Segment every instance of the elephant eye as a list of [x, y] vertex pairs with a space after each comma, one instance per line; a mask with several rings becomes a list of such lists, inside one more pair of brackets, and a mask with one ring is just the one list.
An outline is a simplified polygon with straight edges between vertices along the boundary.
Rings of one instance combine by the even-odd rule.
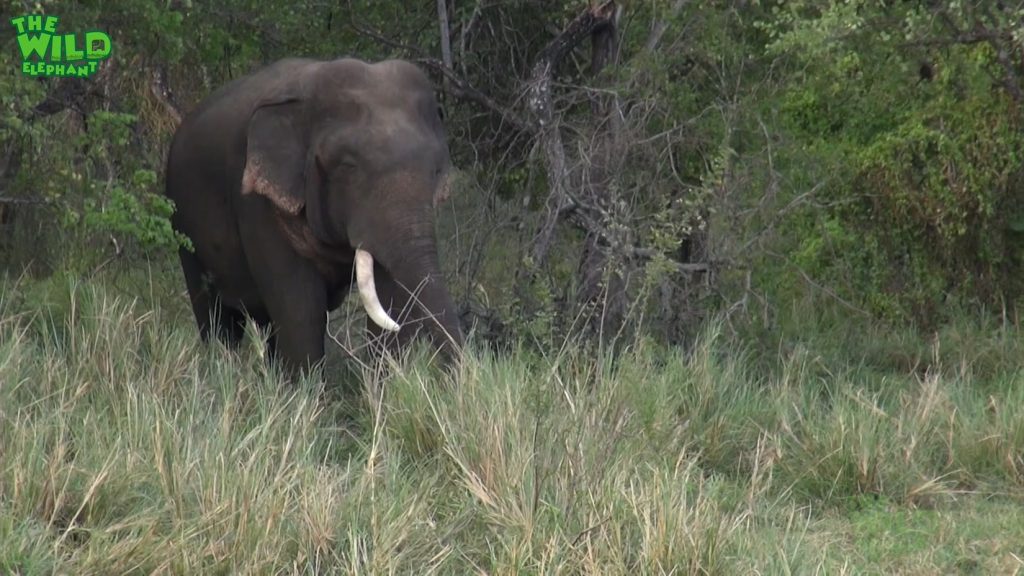
[[445, 120], [445, 114], [444, 109], [439, 103], [437, 106], [437, 113], [439, 118], [443, 121]]

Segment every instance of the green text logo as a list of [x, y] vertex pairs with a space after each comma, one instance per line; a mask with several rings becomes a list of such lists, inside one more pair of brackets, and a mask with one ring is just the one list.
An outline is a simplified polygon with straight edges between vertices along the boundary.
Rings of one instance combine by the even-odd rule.
[[82, 35], [57, 33], [58, 18], [53, 16], [37, 15], [26, 15], [10, 20], [17, 32], [17, 37], [23, 60], [22, 69], [24, 74], [32, 76], [52, 76], [87, 77], [97, 72], [100, 61], [109, 57], [112, 49], [110, 38], [106, 33], [98, 31], [89, 31]]

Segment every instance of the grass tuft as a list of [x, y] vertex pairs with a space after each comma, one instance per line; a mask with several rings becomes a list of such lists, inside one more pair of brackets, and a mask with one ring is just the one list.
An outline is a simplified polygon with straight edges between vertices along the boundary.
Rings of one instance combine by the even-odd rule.
[[459, 368], [445, 373], [416, 354], [402, 367], [361, 366], [358, 392], [337, 393], [337, 376], [289, 383], [265, 363], [263, 343], [254, 333], [239, 351], [198, 343], [193, 326], [157, 307], [113, 295], [101, 285], [66, 281], [37, 286], [6, 284], [0, 300], [0, 573], [276, 573], [287, 574], [362, 573], [927, 573], [1020, 571], [1024, 533], [1020, 503], [1024, 481], [1024, 399], [1019, 339], [1003, 334], [974, 341], [964, 329], [933, 340], [927, 360], [897, 369], [854, 354], [839, 362], [834, 342], [808, 340], [780, 349], [773, 370], [759, 370], [764, 354], [727, 341], [713, 324], [689, 353], [641, 343], [618, 356], [596, 357], [567, 348], [543, 360], [522, 349], [500, 355], [471, 349]]

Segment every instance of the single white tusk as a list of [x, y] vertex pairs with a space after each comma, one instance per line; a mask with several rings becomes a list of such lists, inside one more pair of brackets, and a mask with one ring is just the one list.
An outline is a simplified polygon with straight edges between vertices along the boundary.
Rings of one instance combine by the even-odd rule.
[[382, 329], [395, 332], [401, 328], [388, 314], [383, 308], [378, 298], [375, 286], [373, 270], [373, 256], [367, 251], [357, 248], [355, 255], [356, 278], [358, 289], [362, 303], [370, 319]]

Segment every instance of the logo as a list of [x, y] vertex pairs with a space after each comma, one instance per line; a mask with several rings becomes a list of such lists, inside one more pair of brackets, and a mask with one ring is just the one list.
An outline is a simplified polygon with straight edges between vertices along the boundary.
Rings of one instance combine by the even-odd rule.
[[11, 23], [17, 31], [18, 44], [22, 55], [22, 72], [28, 76], [43, 77], [59, 76], [64, 77], [87, 77], [97, 72], [100, 62], [110, 56], [112, 48], [111, 40], [106, 33], [99, 31], [89, 31], [82, 35], [57, 33], [59, 17], [40, 15], [27, 15], [11, 19]]

